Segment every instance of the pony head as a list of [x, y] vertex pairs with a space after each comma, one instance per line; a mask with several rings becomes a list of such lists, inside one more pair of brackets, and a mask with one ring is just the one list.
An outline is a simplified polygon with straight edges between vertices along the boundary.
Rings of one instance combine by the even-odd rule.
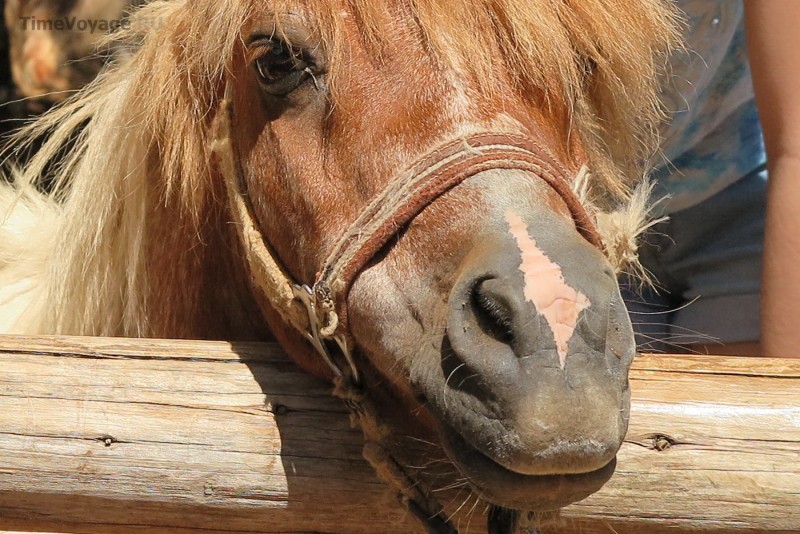
[[[48, 132], [50, 138], [21, 181], [33, 182], [70, 138], [76, 145], [60, 165], [55, 193], [61, 215], [37, 321], [27, 310], [24, 329], [65, 333], [252, 339], [274, 334], [301, 367], [330, 379], [331, 371], [306, 337], [288, 322], [247, 258], [255, 235], [288, 279], [308, 286], [323, 277], [333, 252], [362, 238], [380, 234], [353, 265], [333, 300], [345, 320], [339, 325], [362, 384], [391, 431], [380, 437], [401, 459], [408, 439], [437, 444], [462, 482], [491, 504], [512, 509], [551, 510], [587, 496], [609, 478], [626, 430], [629, 410], [628, 370], [635, 351], [631, 327], [615, 280], [631, 237], [608, 230], [627, 226], [605, 223], [624, 209], [653, 145], [658, 112], [655, 76], [674, 37], [672, 12], [659, 1], [407, 0], [263, 0], [174, 1], [150, 3], [136, 17], [160, 23], [126, 36], [134, 50], [129, 60], [109, 70], [84, 93], [27, 131], [28, 137]], [[246, 199], [249, 238], [231, 206], [231, 194]], [[220, 123], [227, 149], [220, 157]], [[419, 181], [422, 176], [446, 177], [444, 181]]]

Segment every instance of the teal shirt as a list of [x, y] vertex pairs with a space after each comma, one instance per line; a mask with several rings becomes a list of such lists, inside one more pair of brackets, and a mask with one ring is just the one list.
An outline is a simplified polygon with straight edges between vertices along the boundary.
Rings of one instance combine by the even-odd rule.
[[741, 0], [678, 0], [678, 4], [686, 14], [688, 24], [685, 33], [686, 50], [675, 55], [670, 63], [671, 71], [662, 84], [662, 99], [672, 119], [663, 128], [662, 157], [653, 174], [656, 181], [656, 195], [670, 197], [661, 205], [666, 214], [687, 208], [705, 200], [742, 177], [764, 165], [765, 157], [759, 121], [754, 98], [746, 45], [743, 20], [743, 4]]

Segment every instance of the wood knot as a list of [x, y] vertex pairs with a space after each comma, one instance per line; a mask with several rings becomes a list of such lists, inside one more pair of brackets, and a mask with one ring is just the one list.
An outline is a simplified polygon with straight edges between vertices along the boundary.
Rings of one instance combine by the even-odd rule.
[[93, 439], [96, 441], [103, 443], [105, 447], [110, 447], [116, 443], [120, 443], [120, 441], [110, 435], [103, 435]]
[[675, 446], [688, 443], [668, 435], [659, 433], [654, 433], [640, 436], [635, 438], [629, 438], [625, 441], [648, 449], [660, 452], [670, 449]]
[[652, 448], [657, 451], [661, 452], [666, 450], [672, 447], [677, 443], [675, 439], [669, 436], [663, 435], [655, 435], [651, 438], [652, 440]]

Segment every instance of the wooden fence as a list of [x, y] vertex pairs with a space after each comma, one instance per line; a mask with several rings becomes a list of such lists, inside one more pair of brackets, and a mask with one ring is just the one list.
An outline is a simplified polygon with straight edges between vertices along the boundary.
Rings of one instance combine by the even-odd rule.
[[[0, 531], [99, 533], [329, 532], [344, 533], [415, 532], [413, 523], [360, 456], [360, 432], [350, 428], [346, 409], [330, 395], [328, 386], [299, 372], [276, 345], [109, 339], [0, 337]], [[758, 533], [800, 532], [800, 361], [686, 356], [647, 356], [638, 358], [631, 373], [633, 404], [630, 430], [613, 479], [596, 495], [563, 511], [558, 518], [545, 518], [541, 533]], [[481, 509], [466, 515], [463, 508], [457, 520], [463, 532], [486, 532]], [[455, 509], [467, 496], [456, 492], [443, 497]]]

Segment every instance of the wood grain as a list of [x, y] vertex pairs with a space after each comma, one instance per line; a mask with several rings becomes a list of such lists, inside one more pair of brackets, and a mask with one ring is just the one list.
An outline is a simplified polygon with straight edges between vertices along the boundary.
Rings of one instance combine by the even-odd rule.
[[[0, 337], [0, 531], [93, 533], [304, 532], [415, 532], [415, 525], [361, 457], [361, 433], [351, 429], [345, 407], [330, 395], [330, 387], [297, 371], [276, 345], [116, 339]], [[800, 532], [800, 361], [686, 356], [650, 356], [638, 358], [631, 373], [633, 403], [631, 427], [613, 478], [598, 494], [563, 511], [558, 518], [540, 518], [540, 532], [635, 533], [713, 532], [717, 533]], [[464, 533], [486, 531], [478, 509], [467, 528], [468, 517], [457, 516]], [[467, 495], [454, 493], [444, 496], [455, 510]]]

